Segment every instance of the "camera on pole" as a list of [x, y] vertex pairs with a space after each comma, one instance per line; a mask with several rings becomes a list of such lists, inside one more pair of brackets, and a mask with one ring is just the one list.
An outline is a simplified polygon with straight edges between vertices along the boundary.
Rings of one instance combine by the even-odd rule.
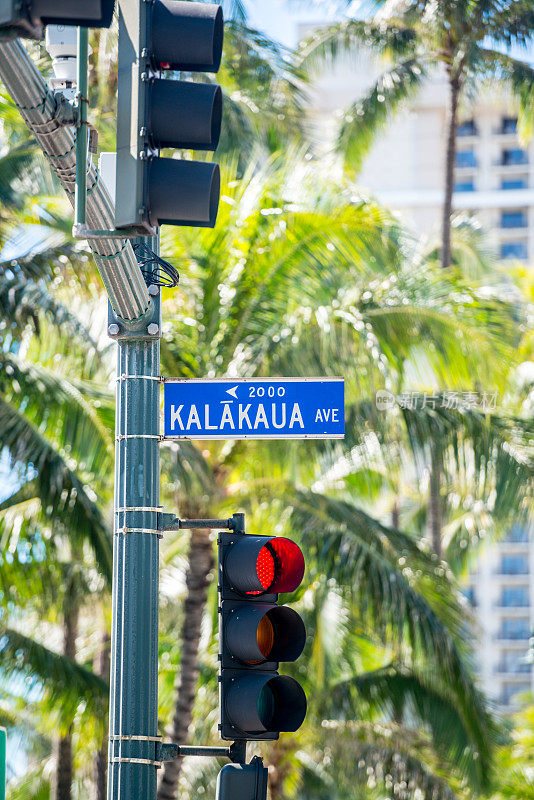
[[44, 27], [48, 25], [57, 25], [104, 28], [110, 27], [114, 13], [115, 0], [0, 0], [0, 38], [15, 38], [19, 37], [37, 39], [42, 39], [44, 35]]
[[120, 0], [119, 47], [116, 217], [116, 228], [132, 228], [145, 236], [153, 235], [161, 224], [213, 227], [217, 216], [220, 191], [219, 166], [213, 163], [161, 157], [161, 149], [215, 151], [219, 141], [222, 113], [222, 91], [218, 85], [168, 77], [169, 73], [217, 72], [221, 61], [223, 42], [223, 17], [220, 5], [172, 0], [154, 0], [150, 3], [139, 0]]
[[302, 582], [305, 566], [301, 549], [288, 538], [249, 535], [237, 532], [219, 534], [220, 650], [220, 722], [221, 738], [228, 740], [278, 740], [280, 732], [296, 731], [304, 721], [307, 705], [305, 692], [294, 678], [278, 675], [279, 662], [295, 661], [303, 651], [306, 635], [304, 624], [297, 612], [286, 606], [278, 605], [278, 593], [292, 593]]

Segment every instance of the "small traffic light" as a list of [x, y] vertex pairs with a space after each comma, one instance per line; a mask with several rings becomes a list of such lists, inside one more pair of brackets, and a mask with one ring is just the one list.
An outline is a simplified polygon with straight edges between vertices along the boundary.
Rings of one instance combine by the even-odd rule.
[[174, 0], [120, 0], [116, 204], [116, 228], [134, 228], [141, 235], [153, 235], [160, 225], [165, 224], [211, 227], [215, 226], [220, 194], [219, 165], [180, 158], [162, 158], [160, 149], [215, 150], [219, 142], [222, 114], [222, 91], [218, 85], [163, 77], [168, 71], [217, 73], [221, 62], [223, 42], [223, 17], [220, 5]]
[[261, 759], [257, 756], [252, 759], [251, 764], [229, 764], [223, 767], [217, 779], [216, 800], [267, 800], [268, 770], [264, 767]]
[[42, 39], [44, 34], [43, 28], [49, 24], [100, 28], [110, 27], [114, 13], [115, 0], [0, 0], [0, 22], [1, 38], [18, 37], [37, 39]]
[[269, 740], [278, 739], [280, 732], [296, 731], [304, 721], [307, 705], [304, 691], [295, 679], [277, 674], [280, 661], [295, 661], [305, 648], [306, 632], [302, 619], [293, 609], [277, 605], [279, 592], [293, 592], [301, 584], [305, 567], [302, 552], [294, 542], [286, 538], [249, 535], [234, 531], [221, 533], [219, 538], [220, 646], [220, 729], [222, 739]]

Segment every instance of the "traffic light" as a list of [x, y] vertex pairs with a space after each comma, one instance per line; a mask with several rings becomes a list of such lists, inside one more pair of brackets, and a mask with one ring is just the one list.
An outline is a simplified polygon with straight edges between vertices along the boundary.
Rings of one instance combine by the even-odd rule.
[[89, 27], [110, 27], [113, 15], [115, 0], [0, 0], [0, 38], [10, 38], [22, 37], [36, 39], [43, 39], [43, 28], [50, 24], [59, 25]]
[[221, 61], [223, 42], [223, 17], [220, 5], [172, 0], [119, 0], [119, 35], [116, 219], [116, 228], [132, 228], [141, 235], [152, 235], [161, 224], [213, 227], [217, 216], [220, 191], [220, 169], [215, 163], [193, 161], [183, 158], [165, 158], [160, 155], [161, 148], [193, 150], [216, 150], [220, 136], [222, 112], [222, 91], [218, 85], [162, 77], [169, 72], [217, 72]]
[[234, 531], [220, 533], [219, 543], [220, 697], [220, 730], [222, 739], [269, 740], [278, 739], [280, 732], [298, 730], [305, 717], [307, 704], [304, 691], [295, 679], [278, 674], [279, 661], [296, 661], [304, 649], [306, 633], [302, 619], [293, 609], [278, 604], [278, 593], [294, 591], [301, 584], [305, 567], [302, 552], [294, 542], [286, 538], [249, 535]]
[[217, 779], [216, 800], [267, 800], [268, 770], [264, 767], [261, 759], [257, 756], [252, 759], [251, 764], [227, 764], [221, 771]]

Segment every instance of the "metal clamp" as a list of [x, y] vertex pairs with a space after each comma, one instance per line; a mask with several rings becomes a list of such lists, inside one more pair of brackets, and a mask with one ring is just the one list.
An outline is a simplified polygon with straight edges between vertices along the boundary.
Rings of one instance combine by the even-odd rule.
[[[74, 239], [79, 240], [106, 239], [115, 239], [122, 240], [138, 238], [141, 234], [137, 228], [130, 227], [126, 227], [122, 229], [91, 229], [84, 223], [74, 223], [72, 230], [72, 235]], [[153, 236], [157, 235], [157, 230], [154, 228], [150, 234], [143, 233], [144, 236], [148, 235]]]
[[126, 535], [132, 533], [141, 533], [155, 535], [159, 538], [163, 538], [161, 531], [156, 529], [152, 529], [133, 527], [134, 528], [127, 527], [123, 527], [116, 530], [116, 535]]
[[116, 441], [121, 441], [131, 439], [151, 439], [160, 441], [164, 438], [161, 435], [157, 434], [152, 435], [148, 434], [119, 434], [115, 436]]
[[162, 736], [155, 736], [133, 735], [124, 735], [120, 734], [118, 735], [110, 735], [108, 739], [112, 742], [115, 741], [131, 741], [154, 742], [163, 742]]
[[122, 763], [129, 764], [127, 763], [154, 766], [159, 770], [162, 766], [163, 762], [152, 759], [133, 758], [127, 757], [116, 757], [114, 756], [109, 758], [109, 763], [112, 764], [118, 763]]
[[160, 513], [162, 510], [162, 506], [158, 507], [123, 507], [115, 509], [115, 513], [132, 512], [151, 512]]
[[157, 376], [135, 375], [130, 375], [122, 374], [116, 378], [116, 381], [124, 381], [129, 379], [142, 380], [151, 380], [156, 381], [160, 383], [164, 382], [163, 376]]

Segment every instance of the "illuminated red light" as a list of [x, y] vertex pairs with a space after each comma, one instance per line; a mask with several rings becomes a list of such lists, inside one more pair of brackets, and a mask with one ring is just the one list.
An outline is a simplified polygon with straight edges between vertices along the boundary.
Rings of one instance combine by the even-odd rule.
[[[268, 541], [261, 549], [257, 558], [256, 568], [258, 579], [265, 592], [281, 593], [294, 591], [300, 584], [304, 576], [305, 566], [303, 555], [299, 547], [292, 541], [283, 537], [276, 537]], [[258, 594], [262, 592], [248, 592], [248, 594]]]
[[257, 559], [256, 568], [259, 581], [264, 590], [269, 590], [275, 578], [275, 574], [276, 570], [275, 565], [275, 558], [270, 548], [264, 546], [260, 551]]

